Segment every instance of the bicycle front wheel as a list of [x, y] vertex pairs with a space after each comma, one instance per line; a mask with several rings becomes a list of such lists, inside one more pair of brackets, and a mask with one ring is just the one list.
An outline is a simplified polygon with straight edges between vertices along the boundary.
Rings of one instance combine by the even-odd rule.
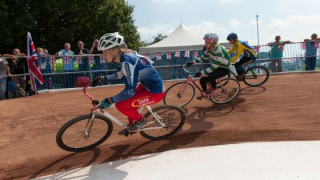
[[179, 82], [175, 84], [174, 84], [171, 86], [166, 90], [164, 98], [163, 97], [164, 104], [171, 105], [173, 105], [181, 107], [185, 106], [191, 102], [194, 97], [195, 93], [195, 88], [189, 83], [183, 82]]
[[240, 84], [237, 80], [229, 78], [230, 79], [226, 79], [220, 80], [220, 81], [217, 85], [217, 89], [212, 92], [210, 97], [209, 97], [212, 102], [218, 104], [224, 104], [229, 102], [236, 98], [240, 91]]
[[[140, 134], [144, 137], [148, 139], [154, 140], [158, 140], [165, 139], [171, 136], [181, 129], [185, 121], [185, 112], [179, 107], [171, 105], [162, 105], [152, 109], [153, 113], [153, 115], [149, 112], [144, 115], [144, 116], [147, 120], [147, 124], [144, 126], [142, 131], [140, 131]], [[158, 122], [160, 121], [161, 123]]]
[[269, 72], [265, 67], [259, 66], [253, 66], [248, 69], [245, 77], [244, 78], [244, 83], [249, 86], [254, 87], [255, 87], [259, 86], [263, 84], [268, 80], [269, 76]]
[[[112, 132], [113, 126], [112, 122], [107, 118], [103, 116], [99, 115], [92, 116], [92, 113], [87, 115], [83, 115], [75, 118], [69, 121], [60, 128], [56, 136], [56, 141], [59, 147], [67, 151], [79, 152], [91, 149], [97, 146], [102, 143], [110, 136]], [[90, 122], [92, 122], [91, 124], [90, 126]]]

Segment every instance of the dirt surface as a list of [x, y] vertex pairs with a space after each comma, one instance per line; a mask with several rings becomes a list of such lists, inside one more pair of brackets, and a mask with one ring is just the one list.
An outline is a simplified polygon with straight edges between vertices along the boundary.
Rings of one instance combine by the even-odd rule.
[[[128, 137], [118, 136], [117, 132], [120, 128], [114, 124], [113, 133], [108, 140], [93, 150], [80, 153], [71, 153], [60, 149], [56, 144], [55, 139], [56, 133], [61, 126], [69, 120], [76, 116], [88, 113], [91, 106], [90, 102], [83, 94], [81, 90], [45, 94], [12, 100], [0, 101], [0, 127], [1, 131], [0, 142], [0, 179], [28, 179], [77, 168], [151, 153], [183, 148], [213, 145], [229, 144], [246, 142], [271, 141], [320, 140], [320, 114], [319, 110], [320, 104], [320, 73], [300, 73], [296, 74], [273, 75], [263, 87], [251, 88], [241, 82], [241, 93], [237, 98], [228, 104], [222, 105], [214, 105], [210, 101], [194, 99], [185, 109], [187, 114], [187, 120], [182, 130], [172, 137], [166, 140], [152, 141], [145, 139], [140, 135], [136, 134]], [[122, 90], [122, 86], [113, 87], [95, 88], [87, 90], [97, 99], [111, 96]], [[109, 108], [110, 113], [126, 122], [126, 118], [117, 112], [115, 108]], [[168, 82], [165, 87], [169, 87], [172, 82]]]

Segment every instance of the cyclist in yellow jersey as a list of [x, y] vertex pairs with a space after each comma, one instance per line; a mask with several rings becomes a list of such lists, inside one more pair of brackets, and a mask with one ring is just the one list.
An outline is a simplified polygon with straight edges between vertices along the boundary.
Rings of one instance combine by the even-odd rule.
[[236, 52], [235, 56], [231, 59], [231, 63], [233, 63], [239, 58], [242, 53], [243, 55], [240, 60], [236, 63], [235, 62], [235, 67], [240, 78], [241, 79], [244, 77], [246, 72], [243, 66], [245, 64], [249, 64], [255, 62], [257, 55], [254, 49], [247, 43], [243, 41], [238, 40], [237, 34], [235, 33], [231, 33], [227, 36], [227, 40], [228, 40], [230, 44], [233, 44], [232, 48], [229, 50], [228, 49], [228, 54], [232, 53], [232, 52], [236, 51]]

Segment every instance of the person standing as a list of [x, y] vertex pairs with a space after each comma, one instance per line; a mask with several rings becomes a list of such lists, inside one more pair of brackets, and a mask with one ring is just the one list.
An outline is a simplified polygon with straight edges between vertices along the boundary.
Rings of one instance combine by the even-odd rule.
[[280, 35], [277, 35], [275, 38], [275, 42], [269, 43], [267, 44], [271, 47], [270, 56], [271, 64], [271, 68], [272, 72], [282, 72], [282, 65], [283, 51], [285, 44], [292, 43], [289, 41], [280, 41], [281, 39]]
[[94, 55], [94, 63], [96, 63], [92, 66], [91, 66], [93, 70], [97, 70], [104, 69], [103, 67], [100, 67], [101, 63], [100, 62], [100, 54], [102, 54], [102, 51], [98, 50], [99, 40], [97, 39], [95, 39], [93, 43], [91, 49], [90, 47], [89, 53]]
[[[0, 100], [2, 100], [6, 99], [5, 96], [7, 84], [7, 76], [9, 77], [11, 76], [10, 69], [8, 65], [8, 61], [5, 59], [0, 57]], [[1, 53], [0, 55], [1, 57]]]
[[[71, 56], [69, 57], [63, 57], [63, 62], [64, 60], [63, 66], [64, 72], [66, 73], [65, 76], [65, 83], [67, 88], [71, 88], [75, 85], [74, 84], [75, 81], [73, 76], [74, 68], [74, 62], [73, 57], [70, 57], [75, 54], [73, 53], [75, 52], [71, 51], [71, 45], [69, 43], [65, 43], [64, 45], [64, 49], [61, 50], [55, 55], [60, 56]], [[67, 60], [66, 62], [65, 60], [66, 58]]]
[[306, 39], [304, 40], [306, 49], [305, 60], [306, 58], [306, 71], [315, 70], [316, 64], [316, 59], [317, 49], [319, 45], [319, 42], [320, 38], [317, 38], [317, 34], [315, 33], [314, 32], [311, 36], [311, 39]]
[[13, 51], [13, 54], [4, 54], [3, 57], [7, 57], [11, 59], [8, 60], [8, 62], [12, 76], [11, 79], [15, 87], [17, 92], [15, 92], [21, 96], [27, 96], [26, 90], [27, 78], [25, 74], [27, 73], [27, 65], [26, 54], [19, 52], [21, 51], [17, 48], [16, 47]]
[[[82, 41], [78, 41], [77, 46], [78, 44], [78, 48], [75, 52], [76, 55], [85, 55], [89, 54], [89, 50], [86, 48], [84, 48], [84, 43]], [[81, 57], [81, 62], [79, 62], [79, 71], [88, 71], [89, 69], [88, 61], [88, 57]]]

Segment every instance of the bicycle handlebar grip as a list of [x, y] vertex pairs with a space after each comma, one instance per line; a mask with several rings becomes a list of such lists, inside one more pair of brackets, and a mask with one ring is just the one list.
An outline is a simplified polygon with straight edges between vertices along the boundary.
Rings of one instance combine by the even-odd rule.
[[92, 103], [92, 105], [97, 106], [95, 105], [99, 105], [99, 100], [93, 100]]

